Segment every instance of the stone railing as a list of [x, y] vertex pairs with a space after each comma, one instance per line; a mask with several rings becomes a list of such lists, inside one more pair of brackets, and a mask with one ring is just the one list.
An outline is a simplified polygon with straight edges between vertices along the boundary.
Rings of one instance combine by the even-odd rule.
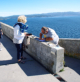
[[12, 40], [13, 38], [13, 31], [14, 33], [13, 29], [15, 29], [13, 27], [1, 22], [0, 21], [2, 29], [4, 34]]
[[[28, 44], [28, 48], [27, 48], [24, 50], [37, 60], [50, 71], [53, 73], [57, 73], [58, 72], [62, 69], [64, 68], [63, 61], [64, 63], [64, 48], [58, 46], [57, 48], [54, 44], [47, 42], [40, 42], [35, 39], [37, 37], [32, 35], [27, 39], [24, 40], [26, 41], [24, 42], [29, 43], [28, 41], [30, 41], [30, 44]], [[4, 34], [10, 38], [12, 41], [13, 37], [13, 34], [14, 30], [13, 32], [13, 27], [10, 26], [3, 23], [1, 23], [2, 31], [3, 29]]]
[[60, 39], [59, 44], [61, 46], [65, 49], [66, 50], [64, 50], [66, 55], [78, 58], [80, 59], [80, 39], [76, 39], [66, 38], [68, 39], [64, 38], [62, 39]]
[[[61, 47], [57, 47], [53, 44], [48, 42], [40, 42], [36, 40], [35, 41], [36, 36], [33, 37], [32, 35], [30, 38], [30, 45], [28, 45], [28, 50], [26, 47], [26, 51], [37, 60], [42, 64], [44, 65], [42, 66], [44, 66], [50, 71], [53, 73], [57, 73], [58, 72], [62, 69], [63, 69], [64, 55], [64, 49]], [[49, 46], [50, 45], [52, 46]]]

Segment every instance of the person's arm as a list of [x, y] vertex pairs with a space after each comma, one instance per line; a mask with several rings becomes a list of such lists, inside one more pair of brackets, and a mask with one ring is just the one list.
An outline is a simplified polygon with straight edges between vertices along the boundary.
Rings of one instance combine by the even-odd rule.
[[3, 36], [3, 31], [1, 29], [1, 33]]
[[24, 33], [25, 37], [27, 33], [25, 31]]
[[40, 35], [39, 39], [42, 39], [42, 35], [44, 34], [40, 33]]
[[3, 32], [2, 30], [2, 34], [3, 36]]
[[48, 37], [44, 39], [47, 41], [52, 41], [54, 39], [52, 37]]
[[14, 29], [14, 35], [19, 36], [17, 37], [22, 37], [26, 35], [26, 33], [20, 33], [20, 28], [18, 24]]

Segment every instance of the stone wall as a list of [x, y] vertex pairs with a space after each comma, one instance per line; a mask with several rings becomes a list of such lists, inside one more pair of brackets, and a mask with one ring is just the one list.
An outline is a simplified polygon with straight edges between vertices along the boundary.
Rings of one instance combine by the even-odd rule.
[[75, 57], [80, 59], [80, 39], [74, 39], [68, 38], [70, 39], [66, 38], [68, 39], [65, 38], [64, 39], [60, 39], [59, 44], [61, 46], [65, 49], [65, 54], [69, 56]]
[[[53, 73], [57, 73], [58, 72], [65, 67], [63, 65], [64, 59], [64, 48], [60, 47], [55, 47], [57, 46], [53, 44], [48, 42], [40, 42], [34, 39], [37, 37], [33, 36], [35, 37], [31, 36], [30, 37], [30, 46], [29, 44], [27, 49], [26, 47], [26, 51], [37, 60], [42, 64], [44, 65], [42, 66], [44, 66], [50, 71]], [[51, 45], [51, 46], [48, 45], [52, 44]]]
[[[31, 36], [27, 39], [25, 39], [25, 42], [28, 43], [28, 48], [25, 49], [26, 53], [27, 52], [33, 57], [37, 60], [50, 71], [53, 73], [56, 73], [60, 71], [60, 70], [64, 68], [63, 61], [64, 63], [64, 48], [58, 46], [57, 48], [56, 45], [53, 44], [49, 42], [40, 42], [35, 39], [37, 37], [35, 36], [31, 35], [33, 36]], [[10, 38], [11, 39], [13, 39], [13, 34], [14, 30], [13, 32], [13, 27], [10, 26], [3, 23], [1, 23], [2, 31], [3, 29], [4, 34]], [[29, 42], [30, 40], [30, 44]]]
[[14, 33], [13, 29], [15, 29], [13, 27], [8, 25], [1, 22], [0, 21], [2, 29], [4, 34], [12, 40], [13, 38], [13, 31]]

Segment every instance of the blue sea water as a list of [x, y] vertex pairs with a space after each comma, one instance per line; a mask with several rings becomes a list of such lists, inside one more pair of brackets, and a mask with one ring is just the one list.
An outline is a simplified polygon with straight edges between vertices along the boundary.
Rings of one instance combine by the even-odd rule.
[[[28, 32], [33, 34], [34, 35], [39, 36], [40, 30], [41, 32], [41, 27], [44, 26], [49, 27], [55, 30], [57, 34], [58, 34], [60, 38], [80, 38], [80, 17], [76, 16], [78, 17], [39, 17], [31, 18], [27, 18], [27, 23], [29, 27]], [[6, 20], [1, 20], [1, 22], [3, 22], [12, 26], [17, 22], [17, 19], [8, 19]]]

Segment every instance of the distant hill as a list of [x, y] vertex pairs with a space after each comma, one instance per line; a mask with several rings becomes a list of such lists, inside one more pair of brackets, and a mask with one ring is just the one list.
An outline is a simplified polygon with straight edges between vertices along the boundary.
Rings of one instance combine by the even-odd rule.
[[29, 15], [25, 15], [28, 17], [49, 17], [62, 16], [80, 16], [80, 12], [56, 12], [52, 13], [48, 13], [38, 14]]
[[[51, 13], [47, 13], [39, 14], [25, 15], [27, 17], [50, 17], [63, 16], [80, 16], [80, 12], [55, 12]], [[13, 19], [18, 17], [20, 15], [14, 15], [12, 16], [4, 17], [0, 17], [0, 20]]]

